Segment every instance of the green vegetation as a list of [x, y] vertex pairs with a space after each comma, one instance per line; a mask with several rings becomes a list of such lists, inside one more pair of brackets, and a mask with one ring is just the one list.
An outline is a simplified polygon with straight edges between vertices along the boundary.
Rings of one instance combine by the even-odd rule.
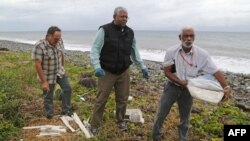
[[210, 105], [205, 106], [207, 107], [203, 107], [203, 111], [201, 113], [197, 114], [193, 114], [191, 118], [191, 129], [190, 129], [193, 133], [194, 134], [200, 138], [202, 138], [208, 140], [223, 140], [223, 131], [224, 125], [250, 125], [250, 117], [249, 113], [246, 113], [237, 107], [235, 107], [231, 104], [229, 102], [225, 103], [224, 103], [217, 107]]
[[[14, 137], [21, 132], [21, 127], [23, 127], [25, 120], [19, 111], [19, 107], [21, 103], [21, 99], [25, 98], [23, 88], [27, 85], [31, 85], [33, 84], [32, 80], [34, 80], [34, 78], [32, 79], [30, 74], [35, 73], [31, 70], [27, 69], [27, 66], [31, 66], [30, 62], [26, 60], [30, 60], [28, 56], [24, 54], [16, 53], [4, 52], [0, 52], [0, 87], [1, 85], [0, 94], [0, 113], [1, 117], [0, 124], [0, 140], [6, 140], [10, 138], [10, 137]], [[28, 62], [24, 62], [24, 60], [26, 61]]]
[[[35, 72], [33, 62], [29, 53], [5, 51], [0, 51], [0, 141], [5, 140], [18, 140], [22, 138], [22, 127], [28, 123], [26, 116], [27, 112], [24, 107], [25, 103], [39, 99], [42, 99], [40, 85]], [[141, 79], [140, 69], [139, 71], [133, 71], [131, 85], [131, 93], [134, 98], [128, 105], [129, 108], [141, 108], [145, 122], [144, 124], [130, 123], [128, 125], [130, 131], [127, 133], [123, 133], [118, 130], [115, 121], [115, 97], [113, 91], [105, 108], [105, 112], [100, 132], [97, 136], [91, 139], [93, 141], [118, 140], [151, 140], [151, 128], [158, 105], [158, 100], [161, 93], [161, 86], [165, 78], [163, 75], [156, 76], [156, 82], [147, 82]], [[189, 140], [207, 140], [218, 141], [222, 140], [224, 124], [250, 124], [250, 118], [249, 114], [236, 107], [232, 104], [227, 103], [217, 106], [202, 103], [199, 101], [194, 101], [194, 106], [201, 108], [201, 113], [191, 115], [191, 127], [189, 131], [190, 135]], [[69, 76], [73, 90], [72, 101], [73, 106], [80, 118], [85, 120], [90, 118], [97, 90], [96, 88], [85, 88], [78, 84], [79, 76], [84, 73], [88, 73], [92, 74], [93, 70], [88, 63], [84, 65], [81, 63], [90, 61], [87, 56], [82, 56], [78, 55], [72, 60], [67, 59], [66, 64], [66, 70]], [[178, 107], [174, 105], [167, 120], [164, 125], [165, 136], [170, 140], [175, 140], [178, 136], [176, 130], [179, 118], [178, 117]], [[84, 140], [84, 135], [81, 134], [75, 135], [71, 137], [71, 139], [78, 140]], [[83, 96], [86, 100], [85, 102], [81, 101], [77, 95]], [[60, 101], [55, 101], [56, 106], [60, 107]], [[33, 116], [37, 118], [42, 118], [34, 114]], [[31, 107], [34, 105], [25, 104]]]

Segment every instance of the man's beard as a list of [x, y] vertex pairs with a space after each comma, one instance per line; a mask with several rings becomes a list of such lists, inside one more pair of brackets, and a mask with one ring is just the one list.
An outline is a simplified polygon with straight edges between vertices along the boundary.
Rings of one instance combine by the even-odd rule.
[[193, 44], [193, 41], [182, 41], [182, 46], [186, 48], [192, 48]]

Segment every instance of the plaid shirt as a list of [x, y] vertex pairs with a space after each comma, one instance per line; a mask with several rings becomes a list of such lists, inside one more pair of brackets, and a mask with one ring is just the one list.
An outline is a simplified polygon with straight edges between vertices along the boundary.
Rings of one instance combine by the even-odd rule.
[[45, 39], [41, 39], [43, 40], [39, 40], [35, 45], [35, 46], [32, 51], [32, 59], [36, 60], [37, 59], [41, 61], [41, 63], [42, 69], [49, 84], [53, 84], [57, 82], [56, 81], [57, 76], [62, 77], [65, 73], [64, 67], [62, 65], [62, 56], [64, 52], [64, 48], [63, 41], [61, 40], [57, 43], [56, 47], [51, 46], [47, 40]]

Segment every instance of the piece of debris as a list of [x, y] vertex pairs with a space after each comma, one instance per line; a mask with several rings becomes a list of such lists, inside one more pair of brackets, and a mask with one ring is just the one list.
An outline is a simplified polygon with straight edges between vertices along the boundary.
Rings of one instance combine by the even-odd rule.
[[85, 98], [79, 95], [77, 95], [82, 101], [86, 101]]
[[61, 134], [59, 133], [41, 133], [38, 135], [36, 135], [36, 137], [40, 137], [49, 136], [61, 136]]
[[67, 127], [72, 131], [70, 132], [75, 132], [76, 131], [69, 123], [70, 120], [67, 119], [69, 119], [68, 116], [61, 116], [60, 119], [62, 120], [66, 127]]
[[142, 117], [142, 113], [140, 109], [127, 109], [125, 115], [125, 120], [136, 123], [144, 123], [144, 118]]
[[35, 136], [37, 137], [52, 136], [59, 136], [62, 134], [60, 133], [65, 133], [66, 131], [66, 127], [64, 126], [46, 125], [41, 125], [43, 126], [37, 126], [23, 127], [23, 129], [40, 129], [40, 134], [38, 135]]
[[65, 126], [61, 126], [51, 125], [43, 125], [39, 126], [34, 126], [24, 127], [22, 128], [27, 130], [28, 129], [37, 129], [46, 128], [50, 128], [51, 130], [51, 128], [55, 129], [53, 128], [61, 129], [65, 128]]
[[94, 136], [93, 135], [91, 131], [90, 131], [85, 127], [76, 113], [73, 113], [72, 117], [74, 120], [78, 125], [83, 132], [85, 134], [86, 138], [90, 138]]
[[133, 99], [132, 95], [131, 97], [130, 95], [128, 98], [128, 101], [132, 101]]

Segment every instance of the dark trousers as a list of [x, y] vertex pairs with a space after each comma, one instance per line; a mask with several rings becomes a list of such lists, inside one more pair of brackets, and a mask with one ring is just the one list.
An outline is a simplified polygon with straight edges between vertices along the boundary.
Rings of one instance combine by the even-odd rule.
[[179, 138], [180, 141], [184, 141], [188, 140], [186, 138], [187, 130], [188, 132], [189, 121], [193, 99], [188, 90], [179, 86], [176, 85], [170, 82], [166, 82], [164, 87], [164, 91], [161, 97], [159, 102], [159, 106], [157, 114], [154, 122], [153, 127], [152, 135], [153, 139], [157, 140], [161, 138], [161, 129], [165, 119], [169, 113], [170, 110], [174, 103], [177, 101], [178, 106], [179, 110], [180, 118], [180, 122], [178, 126]]
[[101, 122], [103, 117], [104, 109], [112, 89], [114, 86], [115, 91], [116, 109], [116, 114], [117, 122], [119, 123], [124, 122], [124, 118], [126, 110], [128, 100], [129, 92], [129, 83], [130, 79], [129, 70], [128, 68], [126, 71], [121, 74], [114, 74], [106, 71], [106, 72], [105, 76], [99, 77], [98, 80], [98, 92], [97, 94], [93, 112], [92, 116], [91, 125], [94, 128], [99, 128]]
[[[58, 77], [57, 78], [56, 82], [57, 82], [62, 90], [62, 95], [61, 93], [62, 99], [62, 103], [61, 107], [62, 109], [62, 113], [68, 113], [71, 109], [71, 94], [72, 90], [70, 85], [69, 82], [68, 78], [65, 74], [62, 78]], [[46, 116], [53, 116], [53, 96], [55, 85], [56, 84], [49, 84], [49, 91], [43, 91], [44, 97], [44, 104], [45, 112]]]

